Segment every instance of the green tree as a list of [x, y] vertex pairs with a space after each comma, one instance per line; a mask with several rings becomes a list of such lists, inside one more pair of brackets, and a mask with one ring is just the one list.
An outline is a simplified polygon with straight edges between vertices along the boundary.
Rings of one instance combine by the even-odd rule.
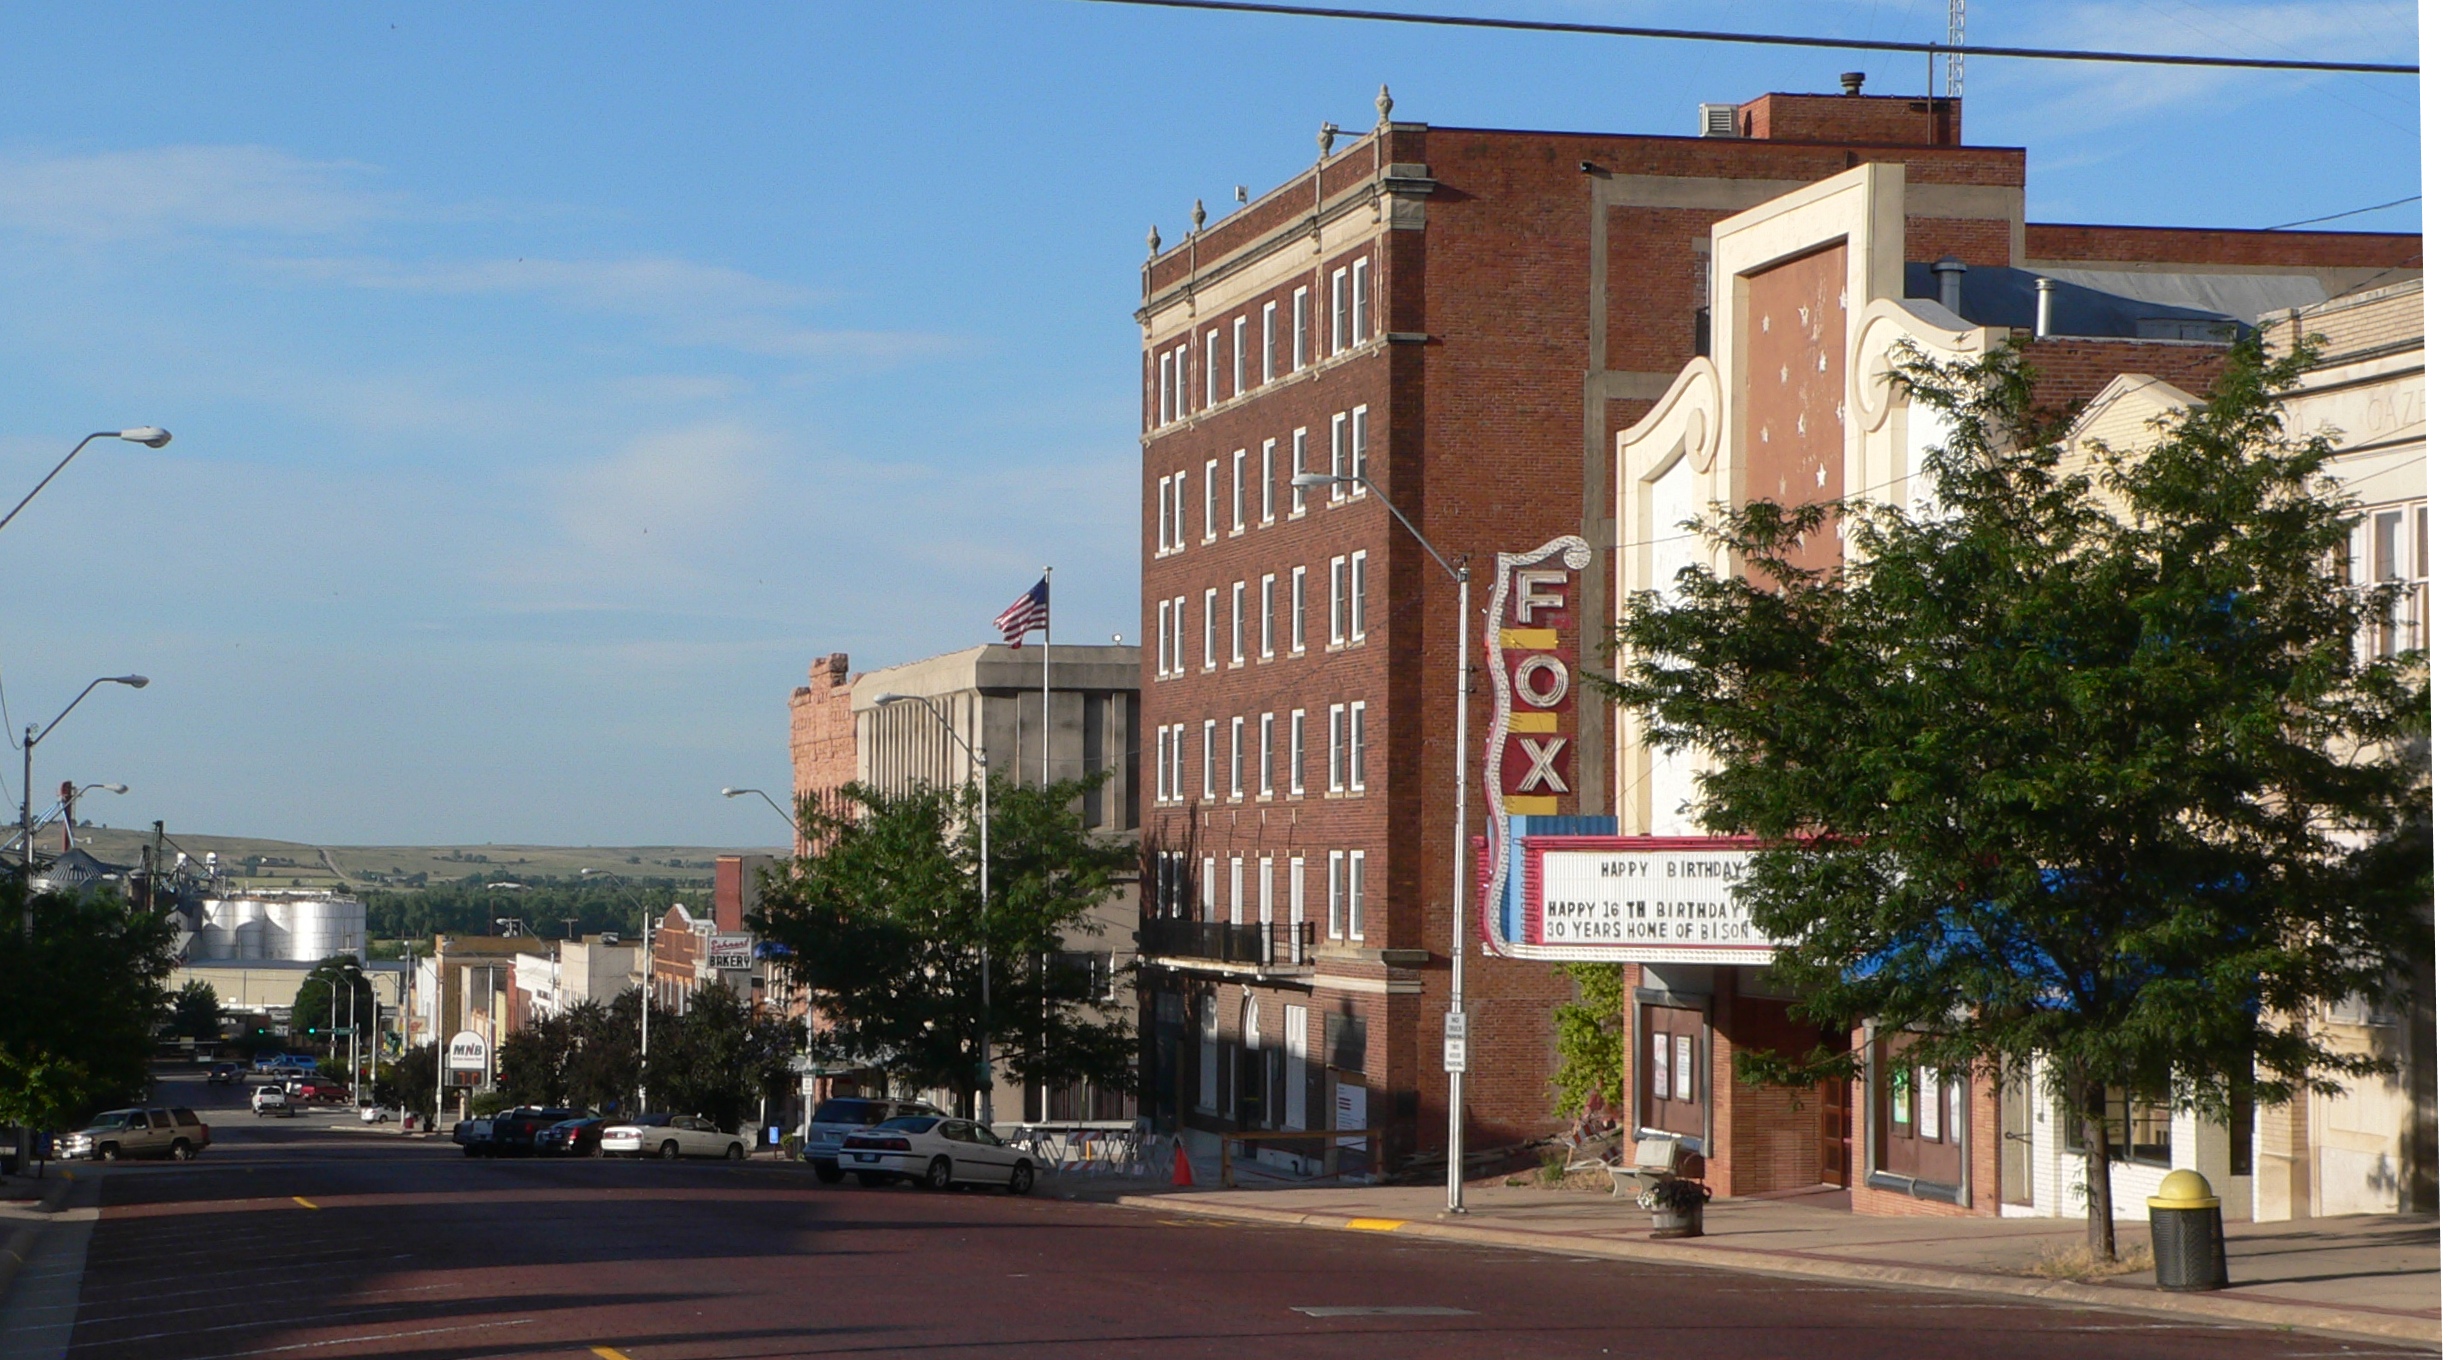
[[650, 1038], [648, 1085], [652, 1102], [676, 1113], [701, 1114], [725, 1130], [735, 1130], [756, 1110], [757, 1098], [788, 1078], [790, 1058], [801, 1048], [802, 1030], [770, 1013], [759, 1016], [723, 982], [707, 981], [691, 994], [681, 1016], [660, 1024]]
[[404, 1111], [432, 1112], [435, 1098], [438, 1060], [436, 1044], [429, 1043], [407, 1049], [396, 1061], [378, 1066], [375, 1086], [376, 1100]]
[[222, 1030], [219, 999], [212, 985], [200, 980], [189, 980], [171, 999], [163, 1030], [172, 1037], [189, 1037], [206, 1042], [218, 1041]]
[[1611, 963], [1563, 963], [1556, 970], [1576, 984], [1576, 998], [1559, 1007], [1554, 1014], [1559, 1069], [1553, 1081], [1557, 1093], [1554, 1110], [1560, 1118], [1577, 1119], [1584, 1113], [1594, 1092], [1610, 1111], [1623, 1107], [1624, 966]]
[[170, 919], [131, 907], [114, 893], [43, 894], [34, 898], [32, 938], [19, 929], [26, 897], [19, 879], [0, 884], [0, 1030], [0, 1121], [44, 1129], [63, 1126], [102, 1106], [140, 1098], [149, 1086], [148, 1064], [166, 996], [164, 982], [173, 964], [174, 929]]
[[[323, 959], [307, 974], [293, 1000], [289, 1025], [291, 1033], [328, 1039], [334, 1030], [349, 1026], [353, 1017], [358, 1029], [371, 1034], [376, 1013], [374, 988], [352, 955], [340, 954]], [[353, 1014], [349, 994], [353, 988], [356, 993]]]
[[831, 1027], [825, 1039], [829, 1056], [879, 1067], [917, 1086], [958, 1091], [968, 1107], [980, 1062], [980, 967], [985, 954], [992, 986], [991, 1039], [995, 1060], [1021, 1083], [1128, 1085], [1136, 1054], [1134, 1032], [1096, 970], [1057, 965], [1067, 934], [1090, 928], [1090, 913], [1136, 863], [1133, 847], [1088, 832], [1079, 807], [1103, 777], [1038, 786], [1016, 786], [997, 775], [991, 785], [990, 904], [981, 921], [974, 789], [922, 788], [899, 796], [854, 784], [830, 805], [803, 808], [808, 842], [822, 848], [770, 875], [755, 927], [792, 950], [792, 971], [814, 991]]
[[[1612, 693], [1646, 719], [1653, 742], [1707, 754], [1697, 813], [1710, 830], [1765, 838], [1740, 893], [1764, 931], [1789, 942], [1771, 976], [1798, 990], [1797, 1017], [1836, 1026], [1870, 1016], [1911, 1043], [1914, 1064], [1997, 1075], [2038, 1054], [2050, 1092], [2084, 1127], [2092, 1250], [2115, 1255], [2105, 1110], [2112, 1087], [2215, 1114], [2386, 1066], [2330, 1047], [2300, 1017], [2346, 996], [2399, 997], [2428, 945], [2430, 806], [2424, 766], [2428, 680], [2421, 656], [2361, 657], [2357, 637], [2396, 603], [2389, 592], [2351, 589], [2337, 569], [2358, 511], [2324, 470], [2328, 444], [2284, 437], [2278, 402], [2311, 355], [2271, 358], [2249, 337], [2206, 399], [2131, 457], [2092, 447], [2090, 467], [2071, 466], [2061, 416], [2037, 410], [2020, 349], [1952, 369], [1916, 361], [1905, 372], [1911, 398], [1953, 422], [1945, 445], [1928, 452], [1930, 503], [1918, 508], [1748, 505], [1702, 525], [1731, 570], [1685, 569], [1670, 596], [1634, 594], [1620, 632], [1624, 676]], [[1834, 529], [1853, 543], [1842, 570], [1803, 571], [1792, 560], [1805, 535]], [[1796, 1080], [1858, 1068], [1854, 1054], [1793, 1067], [1753, 1055], [1748, 1075]]]
[[[545, 938], [560, 938], [574, 931], [582, 937], [611, 931], [635, 936], [641, 927], [638, 897], [660, 908], [678, 902], [702, 913], [711, 896], [710, 889], [663, 877], [520, 880], [497, 872], [411, 891], [377, 890], [364, 892], [370, 938], [430, 940], [436, 934], [487, 936], [497, 933], [496, 921], [517, 919]], [[514, 889], [486, 885], [506, 882], [523, 882]]]

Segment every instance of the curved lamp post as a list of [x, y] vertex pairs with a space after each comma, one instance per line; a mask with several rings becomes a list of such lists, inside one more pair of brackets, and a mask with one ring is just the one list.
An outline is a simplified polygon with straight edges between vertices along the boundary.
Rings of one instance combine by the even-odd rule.
[[97, 439], [116, 438], [158, 449], [168, 444], [172, 437], [168, 431], [154, 426], [140, 426], [116, 431], [98, 431], [85, 437], [13, 508], [4, 516], [0, 516], [0, 528], [4, 528], [37, 495], [89, 444]]
[[730, 799], [751, 795], [757, 796], [768, 804], [792, 829], [794, 842], [798, 840], [798, 826], [789, 813], [782, 808], [765, 791], [755, 788], [742, 788], [726, 787], [721, 790], [722, 797]]
[[899, 702], [914, 702], [935, 719], [971, 759], [977, 770], [979, 812], [980, 960], [981, 964], [979, 1050], [980, 1123], [992, 1129], [993, 1121], [993, 1078], [991, 1066], [991, 950], [986, 928], [990, 912], [988, 855], [989, 851], [988, 761], [983, 751], [966, 740], [943, 713], [920, 696], [889, 692], [875, 697], [876, 707]]

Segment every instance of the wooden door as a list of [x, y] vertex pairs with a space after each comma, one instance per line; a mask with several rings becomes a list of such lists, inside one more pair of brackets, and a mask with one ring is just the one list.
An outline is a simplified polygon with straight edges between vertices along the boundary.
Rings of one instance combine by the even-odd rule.
[[1821, 1184], [1843, 1188], [1850, 1185], [1851, 1157], [1851, 1137], [1854, 1115], [1852, 1081], [1832, 1080], [1822, 1083], [1820, 1108]]

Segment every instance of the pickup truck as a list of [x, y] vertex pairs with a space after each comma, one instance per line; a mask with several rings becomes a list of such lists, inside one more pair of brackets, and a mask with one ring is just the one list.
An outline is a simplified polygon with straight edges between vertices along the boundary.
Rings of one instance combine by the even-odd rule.
[[556, 1123], [579, 1116], [584, 1112], [557, 1108], [520, 1107], [486, 1118], [463, 1120], [454, 1126], [452, 1139], [462, 1147], [463, 1154], [470, 1157], [530, 1155], [534, 1152], [537, 1134]]

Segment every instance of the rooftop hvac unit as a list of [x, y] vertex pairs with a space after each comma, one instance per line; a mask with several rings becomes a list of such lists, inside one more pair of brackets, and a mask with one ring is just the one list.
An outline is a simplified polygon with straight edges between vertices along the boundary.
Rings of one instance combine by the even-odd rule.
[[1707, 138], [1733, 138], [1741, 135], [1737, 118], [1738, 105], [1725, 103], [1701, 103], [1699, 107], [1700, 136]]

